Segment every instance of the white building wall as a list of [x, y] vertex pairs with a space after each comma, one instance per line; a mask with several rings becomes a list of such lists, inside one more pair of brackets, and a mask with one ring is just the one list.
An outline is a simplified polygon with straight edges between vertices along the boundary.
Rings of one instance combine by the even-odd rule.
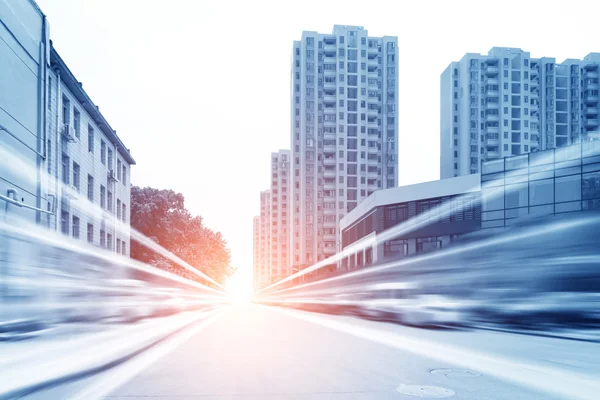
[[[55, 63], [49, 73], [52, 88], [49, 92], [51, 101], [47, 108], [47, 124], [49, 156], [44, 167], [48, 192], [57, 197], [56, 214], [48, 223], [49, 227], [63, 233], [111, 250], [126, 255], [130, 255], [130, 211], [131, 165], [122, 154], [129, 151], [121, 148], [106, 133], [106, 127], [99, 126], [86, 110], [75, 94], [71, 92], [65, 81], [72, 78], [60, 70]], [[75, 188], [75, 178], [74, 173], [76, 164], [79, 166], [79, 188]], [[65, 125], [69, 125], [71, 134], [75, 136], [75, 140], [68, 140], [64, 134], [66, 129]], [[91, 199], [88, 199], [88, 175], [93, 177]], [[75, 133], [75, 110], [79, 113], [79, 134]], [[101, 187], [105, 188], [105, 206], [101, 206]], [[102, 156], [102, 142], [106, 150], [104, 160]], [[114, 172], [114, 180], [108, 176], [111, 168]], [[78, 234], [74, 218], [79, 218]], [[109, 164], [109, 152], [112, 152], [112, 165]], [[112, 193], [112, 204], [109, 204], [109, 192]], [[65, 164], [68, 169], [68, 177], [65, 178]], [[90, 224], [91, 236], [88, 236], [88, 224]], [[93, 138], [90, 142], [90, 128], [93, 133]], [[68, 165], [62, 162], [68, 160]], [[119, 173], [116, 166], [120, 166]]]
[[[33, 1], [20, 1], [0, 0], [0, 77], [0, 151], [7, 152], [0, 161], [0, 195], [9, 197], [30, 207], [46, 210], [48, 205], [48, 199], [44, 192], [39, 177], [45, 156], [44, 141], [44, 109], [46, 94], [45, 76], [49, 47], [48, 25], [43, 14]], [[47, 216], [33, 210], [8, 204], [0, 199], [0, 216], [7, 212], [31, 222], [44, 222]], [[26, 172], [8, 157], [13, 156], [26, 165]]]

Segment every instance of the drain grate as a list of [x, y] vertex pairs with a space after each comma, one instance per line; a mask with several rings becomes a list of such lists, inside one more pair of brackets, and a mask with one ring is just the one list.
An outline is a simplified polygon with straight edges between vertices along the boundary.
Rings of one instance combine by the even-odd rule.
[[396, 389], [396, 391], [402, 394], [415, 397], [426, 398], [444, 398], [454, 396], [455, 392], [449, 389], [434, 386], [416, 385], [410, 385], [400, 384]]
[[480, 373], [464, 369], [436, 369], [429, 371], [435, 375], [443, 375], [447, 377], [458, 378], [469, 378], [478, 377], [482, 375]]

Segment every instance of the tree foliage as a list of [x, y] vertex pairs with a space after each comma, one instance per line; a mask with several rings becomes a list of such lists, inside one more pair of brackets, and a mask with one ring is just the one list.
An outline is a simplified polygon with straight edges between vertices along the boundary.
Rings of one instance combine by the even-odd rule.
[[[223, 283], [234, 271], [230, 264], [230, 252], [222, 235], [204, 226], [200, 216], [194, 216], [185, 208], [183, 195], [172, 190], [160, 190], [149, 187], [141, 188], [134, 185], [131, 190], [131, 226], [199, 270], [218, 282]], [[131, 257], [188, 278], [196, 280], [202, 280], [198, 276], [186, 270], [182, 267], [133, 240], [131, 246]]]

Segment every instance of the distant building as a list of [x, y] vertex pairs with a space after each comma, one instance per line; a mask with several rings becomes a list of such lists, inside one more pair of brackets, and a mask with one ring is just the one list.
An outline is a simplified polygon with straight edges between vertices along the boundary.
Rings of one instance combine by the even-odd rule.
[[290, 264], [293, 271], [309, 266], [336, 253], [339, 247], [337, 239], [340, 219], [376, 190], [394, 187], [398, 184], [398, 64], [397, 37], [370, 37], [364, 27], [335, 25], [331, 34], [303, 31], [301, 40], [293, 42], [291, 76], [291, 145], [293, 185], [291, 195], [293, 201], [290, 213], [292, 242]]
[[290, 240], [291, 198], [290, 193], [292, 182], [290, 171], [290, 150], [281, 150], [271, 154], [271, 187], [270, 192], [271, 196], [270, 231], [270, 257], [269, 282], [272, 283], [289, 275], [291, 270], [289, 261], [290, 247]]
[[259, 221], [258, 258], [258, 266], [255, 270], [255, 289], [260, 289], [270, 284], [270, 272], [271, 260], [270, 262], [271, 248], [270, 242], [271, 236], [271, 195], [270, 190], [260, 192], [260, 210]]
[[481, 182], [482, 192], [482, 228], [497, 228], [507, 226], [517, 221], [519, 217], [534, 215], [551, 215], [589, 210], [600, 210], [600, 140], [593, 140], [555, 149], [484, 162], [482, 166]]
[[253, 286], [254, 290], [258, 290], [261, 286], [260, 256], [260, 216], [255, 216], [253, 219]]
[[[480, 179], [478, 174], [464, 176], [377, 191], [361, 203], [340, 221], [341, 235], [341, 250], [352, 253], [344, 258], [340, 264], [344, 269], [360, 268], [390, 258], [395, 259], [446, 247], [460, 235], [479, 230], [481, 225]], [[399, 230], [394, 234], [390, 234], [394, 229]], [[439, 213], [440, 209], [448, 212]]]
[[581, 60], [568, 59], [558, 65], [554, 58], [532, 58], [529, 53], [516, 48], [493, 47], [487, 55], [468, 53], [458, 62], [452, 62], [441, 75], [440, 104], [440, 177], [444, 178], [480, 172], [481, 162], [569, 145], [584, 140], [599, 130], [599, 83], [600, 53], [591, 53]]
[[19, 7], [0, 7], [0, 37], [5, 37], [10, 48], [0, 47], [0, 59], [13, 61], [0, 63], [0, 71], [3, 76], [13, 78], [0, 81], [0, 91], [7, 95], [0, 98], [0, 114], [0, 143], [3, 150], [7, 149], [25, 167], [19, 170], [15, 169], [16, 163], [8, 163], [6, 168], [0, 168], [0, 199], [7, 203], [6, 212], [49, 227], [70, 236], [127, 256], [130, 250], [130, 207], [131, 167], [135, 162], [127, 148], [93, 102], [50, 42], [48, 26], [43, 14], [32, 0]]

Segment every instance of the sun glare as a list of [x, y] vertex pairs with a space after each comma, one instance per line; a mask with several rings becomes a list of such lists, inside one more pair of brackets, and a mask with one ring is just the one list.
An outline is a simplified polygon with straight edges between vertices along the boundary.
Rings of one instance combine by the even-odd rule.
[[225, 287], [226, 291], [231, 302], [236, 304], [245, 303], [249, 302], [251, 298], [252, 294], [252, 285], [250, 281], [242, 276], [238, 273], [227, 280]]

